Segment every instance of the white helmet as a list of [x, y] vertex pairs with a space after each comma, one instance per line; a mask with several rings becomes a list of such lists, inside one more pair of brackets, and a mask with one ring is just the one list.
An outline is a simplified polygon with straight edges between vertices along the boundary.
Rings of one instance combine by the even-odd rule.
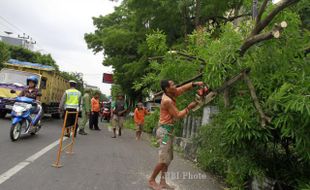
[[74, 80], [69, 80], [70, 85], [72, 82], [72, 84], [76, 84], [78, 83]]

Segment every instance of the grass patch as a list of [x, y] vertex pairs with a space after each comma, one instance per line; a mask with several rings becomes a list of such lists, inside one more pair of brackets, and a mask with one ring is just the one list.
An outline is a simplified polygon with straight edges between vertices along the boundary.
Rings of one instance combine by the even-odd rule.
[[133, 118], [129, 118], [131, 119], [126, 119], [124, 123], [124, 127], [128, 129], [135, 130], [136, 128], [135, 129], [135, 124]]

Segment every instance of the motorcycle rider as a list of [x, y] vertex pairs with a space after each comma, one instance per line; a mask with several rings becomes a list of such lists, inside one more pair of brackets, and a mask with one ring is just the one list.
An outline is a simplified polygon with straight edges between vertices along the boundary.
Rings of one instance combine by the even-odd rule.
[[33, 115], [35, 113], [36, 115], [32, 123], [32, 126], [34, 126], [38, 124], [40, 127], [40, 121], [42, 114], [42, 107], [40, 104], [40, 94], [38, 88], [36, 88], [36, 87], [38, 83], [38, 78], [35, 76], [31, 76], [26, 79], [27, 87], [17, 96], [21, 97], [25, 97], [33, 99], [37, 101], [37, 103], [35, 106], [34, 105], [30, 111]]

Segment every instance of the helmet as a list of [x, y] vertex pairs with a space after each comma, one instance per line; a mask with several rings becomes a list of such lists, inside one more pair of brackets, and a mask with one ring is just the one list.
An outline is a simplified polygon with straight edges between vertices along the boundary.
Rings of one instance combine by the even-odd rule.
[[31, 81], [35, 83], [36, 86], [38, 83], [38, 78], [35, 76], [31, 76], [29, 77], [28, 77], [26, 81], [26, 82], [28, 86], [30, 81]]
[[77, 84], [78, 83], [74, 80], [69, 80], [70, 87], [73, 88], [71, 87], [76, 88]]
[[78, 83], [74, 80], [69, 80], [69, 83], [72, 84], [76, 84]]

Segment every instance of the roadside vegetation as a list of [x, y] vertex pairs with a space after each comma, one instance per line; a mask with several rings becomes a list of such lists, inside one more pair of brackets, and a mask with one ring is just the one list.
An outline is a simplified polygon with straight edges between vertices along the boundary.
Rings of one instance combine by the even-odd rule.
[[[125, 0], [111, 14], [93, 18], [96, 29], [93, 33], [85, 34], [85, 40], [94, 53], [104, 52], [105, 57], [103, 64], [114, 68], [115, 82], [131, 101], [147, 98], [150, 93], [160, 92], [159, 81], [163, 79], [170, 79], [180, 83], [192, 79], [203, 80], [216, 94], [211, 104], [217, 106], [220, 111], [211, 124], [202, 127], [196, 142], [198, 146], [198, 160], [202, 168], [222, 176], [231, 189], [246, 189], [247, 183], [255, 178], [260, 179], [268, 178], [276, 181], [278, 189], [308, 189], [310, 184], [310, 71], [309, 50], [310, 46], [309, 19], [309, 0], [285, 0], [275, 5], [267, 0], [259, 1], [256, 18], [252, 19], [252, 0], [209, 0], [205, 1], [193, 0], [149, 0], [144, 3], [137, 0]], [[158, 121], [158, 111], [151, 116], [147, 117], [145, 131], [152, 132]], [[178, 98], [178, 107], [185, 107], [194, 97], [194, 92]], [[182, 126], [180, 123], [179, 132]]]

